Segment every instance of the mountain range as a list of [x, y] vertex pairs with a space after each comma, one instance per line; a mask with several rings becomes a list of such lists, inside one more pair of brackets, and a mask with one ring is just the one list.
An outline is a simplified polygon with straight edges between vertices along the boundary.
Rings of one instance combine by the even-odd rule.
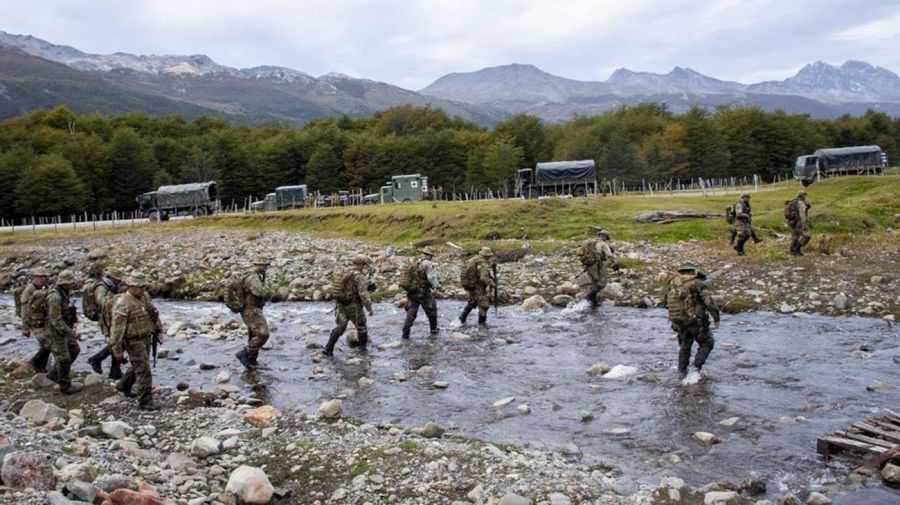
[[363, 116], [401, 104], [430, 105], [482, 125], [492, 125], [515, 113], [532, 113], [551, 123], [567, 121], [576, 115], [598, 114], [620, 106], [648, 102], [666, 103], [671, 111], [681, 112], [695, 105], [708, 107], [749, 105], [829, 119], [845, 113], [862, 114], [869, 108], [900, 116], [900, 76], [889, 70], [859, 61], [848, 61], [838, 67], [820, 61], [805, 66], [795, 75], [784, 80], [746, 84], [716, 79], [687, 68], [677, 67], [665, 74], [618, 69], [605, 81], [580, 81], [549, 74], [532, 65], [514, 64], [443, 76], [417, 92], [386, 83], [331, 73], [317, 77], [288, 67], [262, 66], [240, 69], [218, 64], [206, 55], [176, 55], [90, 54], [66, 45], [57, 45], [29, 35], [15, 35], [0, 31], [0, 118], [13, 117], [34, 109], [65, 105], [79, 112], [181, 114], [189, 118], [204, 115], [219, 116], [238, 123], [256, 123], [273, 120], [301, 124], [319, 117], [340, 115]]

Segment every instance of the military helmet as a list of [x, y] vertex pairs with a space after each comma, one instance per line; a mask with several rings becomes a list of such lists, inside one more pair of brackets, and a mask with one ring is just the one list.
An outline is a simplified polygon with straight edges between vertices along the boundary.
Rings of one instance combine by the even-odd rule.
[[798, 197], [802, 196], [806, 196], [807, 192], [804, 190], [802, 189], [798, 191]]
[[697, 266], [692, 262], [690, 261], [686, 261], [679, 267], [678, 272], [688, 272], [690, 271], [697, 272], [698, 270]]
[[436, 256], [436, 252], [435, 251], [432, 247], [428, 246], [425, 246], [421, 251], [421, 253], [425, 255]]
[[133, 272], [124, 279], [124, 281], [127, 286], [140, 287], [145, 287], [149, 285], [149, 282], [145, 275], [139, 272]]
[[42, 266], [38, 266], [32, 270], [32, 276], [35, 277], [41, 276], [46, 277], [50, 277], [50, 273], [48, 269]]
[[357, 266], [366, 266], [370, 264], [370, 260], [367, 256], [363, 255], [357, 255], [352, 258], [351, 263]]
[[256, 257], [253, 262], [254, 265], [267, 265], [271, 264], [271, 258], [267, 256], [262, 256], [262, 255]]
[[611, 237], [610, 234], [607, 230], [603, 229], [601, 229], [597, 231], [597, 235], [600, 236], [604, 236], [608, 239], [612, 238]]
[[117, 268], [109, 268], [104, 271], [104, 275], [109, 278], [115, 280], [120, 281], [126, 277], [123, 271]]
[[72, 285], [77, 284], [78, 281], [72, 271], [67, 269], [62, 271], [58, 274], [57, 280], [57, 284], [65, 286], [66, 285]]
[[493, 256], [494, 252], [488, 247], [483, 247], [480, 251], [479, 253], [482, 257], [489, 258]]
[[750, 198], [751, 196], [750, 192], [742, 192], [741, 194], [741, 198], [747, 197], [745, 198]]

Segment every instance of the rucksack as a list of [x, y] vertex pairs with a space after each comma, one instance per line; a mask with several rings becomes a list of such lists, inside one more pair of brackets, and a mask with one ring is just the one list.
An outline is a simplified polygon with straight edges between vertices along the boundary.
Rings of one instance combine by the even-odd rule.
[[223, 300], [225, 304], [232, 312], [237, 313], [243, 311], [245, 300], [245, 296], [244, 285], [246, 280], [250, 274], [233, 274], [227, 282]]
[[783, 211], [785, 219], [790, 222], [798, 221], [799, 215], [796, 203], [794, 200], [789, 200], [785, 202]]
[[421, 289], [423, 284], [421, 277], [421, 265], [419, 260], [413, 259], [408, 262], [401, 271], [398, 284], [402, 289], [408, 292], [415, 291]]
[[469, 290], [476, 288], [478, 284], [478, 258], [476, 257], [469, 261], [465, 266], [461, 272], [460, 283], [463, 288]]
[[93, 321], [99, 321], [101, 310], [102, 310], [96, 298], [95, 293], [98, 288], [104, 283], [100, 280], [96, 280], [91, 282], [82, 289], [82, 312], [84, 316]]
[[[47, 319], [48, 314], [47, 307], [47, 298], [51, 289], [44, 288], [39, 290], [34, 291], [28, 300], [21, 300], [23, 322], [32, 328], [43, 326]], [[28, 310], [26, 315], [26, 305]]]
[[356, 291], [354, 276], [352, 271], [347, 272], [339, 272], [335, 274], [331, 287], [331, 292], [333, 300], [340, 304], [348, 304], [353, 302], [355, 297]]
[[666, 297], [666, 306], [668, 310], [668, 318], [673, 323], [681, 325], [688, 325], [696, 319], [695, 284], [691, 279], [686, 280], [676, 279], [673, 280]]
[[725, 214], [725, 219], [728, 224], [734, 224], [736, 217], [736, 213], [734, 208], [736, 204], [733, 204], [726, 207]]

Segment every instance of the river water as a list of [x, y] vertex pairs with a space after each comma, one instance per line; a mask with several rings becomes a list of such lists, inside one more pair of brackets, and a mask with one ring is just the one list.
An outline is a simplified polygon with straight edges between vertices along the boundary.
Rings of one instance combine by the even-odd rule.
[[[693, 386], [681, 386], [674, 369], [677, 347], [663, 311], [604, 306], [592, 313], [581, 306], [529, 314], [514, 306], [490, 310], [488, 331], [455, 327], [454, 320], [462, 306], [459, 302], [443, 301], [439, 303], [441, 336], [429, 338], [423, 313], [413, 330], [413, 338], [396, 348], [377, 348], [398, 341], [404, 313], [388, 304], [377, 304], [369, 325], [373, 343], [368, 359], [357, 365], [347, 361], [357, 355], [341, 342], [334, 359], [316, 363], [303, 335], [312, 324], [326, 327], [311, 336], [323, 345], [333, 320], [330, 303], [281, 303], [265, 307], [274, 334], [259, 360], [270, 369], [245, 374], [232, 356], [244, 344], [240, 339], [218, 340], [201, 335], [164, 344], [175, 359], [161, 359], [155, 371], [155, 381], [173, 386], [182, 381], [200, 389], [215, 390], [214, 377], [224, 369], [233, 373], [230, 382], [282, 409], [313, 412], [323, 400], [345, 395], [344, 414], [371, 422], [387, 421], [415, 428], [433, 420], [457, 433], [500, 443], [582, 451], [584, 464], [616, 463], [623, 469], [625, 485], [656, 481], [663, 475], [676, 475], [695, 485], [724, 480], [739, 482], [751, 476], [765, 479], [771, 493], [845, 480], [849, 468], [838, 460], [826, 464], [816, 452], [816, 438], [890, 409], [900, 410], [900, 331], [886, 321], [866, 318], [799, 317], [761, 312], [725, 316], [716, 336], [717, 345], [704, 371], [708, 378]], [[164, 321], [230, 321], [235, 317], [221, 304], [158, 300]], [[592, 364], [637, 366], [640, 374], [655, 374], [659, 382], [608, 380], [585, 372]], [[86, 340], [75, 370], [87, 370], [86, 358], [103, 344], [97, 336]], [[4, 355], [23, 354], [34, 344], [19, 338], [0, 347]], [[707, 449], [692, 438], [696, 431], [713, 432], [724, 441]], [[867, 392], [866, 387], [878, 379], [895, 387], [885, 392]], [[0, 343], [15, 334], [11, 324], [0, 328]], [[464, 330], [473, 340], [453, 341], [450, 334]], [[722, 427], [718, 422], [733, 417], [741, 418], [733, 428]], [[492, 403], [511, 396], [514, 402], [497, 410]], [[221, 367], [202, 372], [197, 365], [204, 361]], [[364, 376], [376, 382], [362, 389], [357, 381]], [[424, 366], [433, 367], [431, 374], [410, 374]], [[435, 380], [450, 383], [446, 390], [433, 387]], [[10, 296], [0, 297], [9, 315]], [[517, 406], [528, 404], [529, 414], [518, 413]], [[594, 419], [582, 422], [582, 411], [589, 411]], [[673, 466], [673, 453], [682, 461]], [[318, 365], [325, 373], [313, 374]]]

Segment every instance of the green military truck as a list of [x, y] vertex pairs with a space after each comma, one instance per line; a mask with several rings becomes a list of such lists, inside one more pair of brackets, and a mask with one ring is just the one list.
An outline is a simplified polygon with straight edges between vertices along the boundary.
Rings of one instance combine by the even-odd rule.
[[142, 216], [154, 222], [164, 221], [175, 215], [198, 217], [214, 213], [218, 210], [216, 184], [213, 180], [206, 182], [161, 186], [155, 191], [142, 194], [137, 198], [139, 209]]
[[819, 149], [811, 155], [801, 155], [796, 159], [793, 176], [805, 186], [809, 185], [822, 178], [844, 175], [877, 175], [883, 173], [887, 165], [887, 154], [878, 146], [856, 146], [850, 147]]
[[381, 187], [380, 196], [381, 203], [396, 203], [420, 201], [428, 197], [428, 178], [419, 174], [412, 174], [410, 175], [403, 175], [393, 176], [390, 182]]
[[518, 170], [516, 176], [516, 195], [527, 198], [551, 195], [568, 195], [580, 197], [593, 193], [597, 193], [597, 172], [594, 160], [576, 160], [572, 161], [546, 162], [537, 163], [534, 170], [527, 168]]

